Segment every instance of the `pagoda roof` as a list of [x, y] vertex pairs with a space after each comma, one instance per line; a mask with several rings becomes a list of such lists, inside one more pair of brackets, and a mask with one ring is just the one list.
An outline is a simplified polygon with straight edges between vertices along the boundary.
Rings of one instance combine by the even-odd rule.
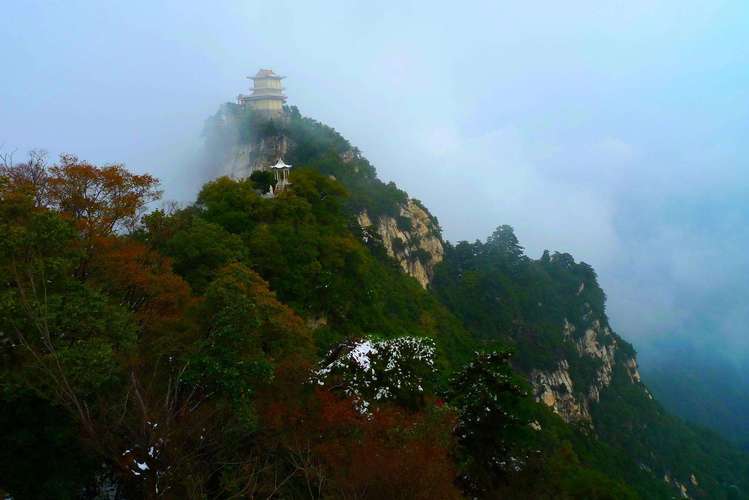
[[292, 165], [286, 164], [284, 163], [282, 158], [279, 158], [279, 159], [276, 164], [271, 166], [272, 167], [269, 168], [274, 169], [292, 168]]
[[282, 79], [286, 77], [275, 74], [271, 69], [260, 69], [254, 77], [247, 77], [253, 79]]

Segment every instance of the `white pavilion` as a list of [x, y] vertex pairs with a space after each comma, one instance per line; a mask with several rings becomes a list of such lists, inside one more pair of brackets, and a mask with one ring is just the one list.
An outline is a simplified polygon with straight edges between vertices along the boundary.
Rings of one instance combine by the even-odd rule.
[[292, 168], [292, 165], [286, 164], [280, 157], [276, 164], [269, 167], [273, 173], [276, 181], [276, 185], [273, 193], [277, 193], [284, 190], [291, 184], [289, 180], [290, 169]]

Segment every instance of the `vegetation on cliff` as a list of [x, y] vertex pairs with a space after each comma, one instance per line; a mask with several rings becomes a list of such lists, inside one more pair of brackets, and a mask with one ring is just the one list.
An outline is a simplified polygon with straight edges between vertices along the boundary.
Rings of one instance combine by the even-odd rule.
[[[577, 394], [570, 395], [589, 408], [591, 425], [596, 437], [627, 458], [614, 468], [646, 498], [667, 497], [674, 491], [658, 493], [643, 481], [642, 470], [657, 478], [668, 478], [663, 482], [696, 497], [732, 498], [736, 495], [745, 495], [748, 487], [749, 457], [713, 433], [688, 425], [666, 412], [631, 370], [635, 354], [631, 345], [612, 332], [599, 338], [601, 350], [615, 346], [613, 357], [601, 359], [584, 352], [592, 324], [598, 332], [609, 332], [605, 308], [605, 294], [598, 285], [595, 272], [588, 264], [575, 262], [571, 255], [545, 252], [538, 261], [526, 257], [510, 226], [501, 226], [484, 242], [462, 242], [447, 246], [445, 261], [438, 268], [433, 284], [434, 292], [477, 338], [502, 341], [516, 352], [514, 366], [527, 376], [538, 370], [556, 370], [560, 359], [564, 361]], [[602, 362], [612, 360], [610, 373], [603, 369]], [[589, 392], [591, 387], [596, 387], [594, 399]]]
[[[116, 489], [122, 498], [638, 498], [673, 498], [682, 484], [693, 497], [724, 498], [747, 496], [747, 457], [709, 434], [687, 426], [661, 411], [625, 363], [635, 355], [630, 345], [611, 332], [591, 340], [586, 332], [596, 320], [598, 332], [607, 328], [604, 297], [592, 268], [565, 254], [545, 255], [538, 261], [527, 258], [509, 226], [502, 226], [485, 242], [450, 244], [428, 291], [391, 259], [379, 239], [357, 223], [359, 213], [397, 217], [408, 195], [377, 179], [374, 168], [335, 131], [288, 109], [283, 121], [267, 122], [233, 108], [240, 127], [227, 136], [214, 129], [208, 132], [214, 146], [283, 135], [289, 142], [288, 161], [295, 164], [291, 188], [272, 198], [263, 197], [267, 178], [217, 179], [204, 186], [194, 203], [176, 210], [145, 210], [159, 194], [157, 180], [132, 174], [120, 166], [95, 166], [68, 156], [52, 168], [38, 160], [0, 170], [0, 283], [0, 486], [17, 498], [95, 498], [100, 491]], [[590, 405], [591, 425], [570, 424], [536, 398], [527, 374], [553, 368], [565, 358], [577, 388], [595, 385], [603, 372], [610, 378]], [[615, 353], [615, 360], [582, 355], [593, 348]], [[565, 341], [564, 324], [576, 326]], [[600, 371], [605, 359], [612, 372]]]

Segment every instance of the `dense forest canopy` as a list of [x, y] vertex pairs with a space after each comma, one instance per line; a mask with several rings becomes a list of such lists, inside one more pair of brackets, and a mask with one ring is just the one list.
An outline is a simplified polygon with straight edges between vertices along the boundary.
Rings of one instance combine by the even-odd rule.
[[[394, 185], [380, 182], [373, 167], [334, 130], [289, 109], [284, 120], [275, 123], [228, 105], [238, 122], [236, 130], [222, 130], [224, 120], [209, 120], [206, 137], [211, 148], [284, 135], [294, 144], [286, 160], [294, 164], [291, 188], [267, 198], [268, 177], [218, 178], [204, 185], [193, 204], [174, 209], [150, 209], [161, 194], [156, 178], [133, 174], [120, 165], [93, 165], [68, 155], [52, 166], [39, 157], [0, 169], [0, 381], [0, 488], [15, 498], [94, 498], [104, 490], [120, 498], [671, 498], [679, 492], [669, 478], [697, 476], [689, 491], [703, 498], [741, 498], [749, 495], [749, 458], [715, 436], [670, 417], [619, 364], [592, 411], [594, 426], [570, 424], [534, 398], [527, 374], [553, 366], [562, 355], [574, 361], [569, 369], [577, 382], [595, 378], [599, 366], [577, 355], [559, 332], [565, 322], [581, 326], [595, 317], [606, 327], [605, 296], [591, 267], [564, 253], [548, 253], [538, 260], [527, 258], [511, 227], [502, 225], [483, 242], [448, 244], [430, 289], [424, 289], [389, 257], [380, 240], [356, 223], [358, 213], [396, 217], [408, 196]], [[613, 333], [619, 363], [634, 357], [633, 347]]]

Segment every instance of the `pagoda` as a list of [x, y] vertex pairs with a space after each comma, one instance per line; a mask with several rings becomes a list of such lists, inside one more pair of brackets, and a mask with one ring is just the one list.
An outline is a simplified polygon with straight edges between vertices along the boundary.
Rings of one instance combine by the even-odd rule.
[[281, 114], [286, 97], [281, 82], [285, 77], [275, 74], [271, 69], [260, 69], [254, 77], [247, 77], [253, 81], [250, 95], [238, 95], [237, 102], [242, 106], [248, 106], [253, 109], [271, 115], [277, 115]]

